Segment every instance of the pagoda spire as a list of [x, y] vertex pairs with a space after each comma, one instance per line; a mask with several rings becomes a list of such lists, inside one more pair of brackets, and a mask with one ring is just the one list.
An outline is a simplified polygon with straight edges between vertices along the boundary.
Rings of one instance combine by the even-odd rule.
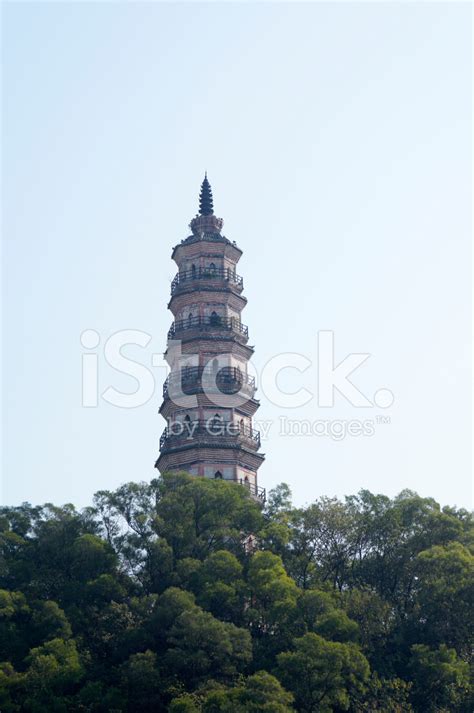
[[201, 188], [199, 199], [199, 214], [205, 216], [212, 215], [214, 214], [213, 205], [212, 189], [207, 177], [207, 173], [206, 171], [204, 179], [202, 183]]

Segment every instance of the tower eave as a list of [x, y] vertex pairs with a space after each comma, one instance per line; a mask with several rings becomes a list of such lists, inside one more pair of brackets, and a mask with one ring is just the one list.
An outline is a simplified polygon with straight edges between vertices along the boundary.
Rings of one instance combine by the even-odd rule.
[[180, 253], [183, 252], [185, 256], [192, 257], [193, 253], [197, 255], [202, 253], [203, 249], [210, 251], [222, 250], [222, 253], [211, 252], [210, 255], [216, 256], [221, 254], [232, 259], [237, 263], [244, 252], [238, 247], [236, 243], [231, 241], [223, 236], [212, 237], [199, 237], [192, 235], [175, 245], [172, 251], [171, 258], [178, 264], [181, 257]]
[[209, 285], [205, 286], [190, 283], [179, 291], [172, 295], [168, 303], [167, 308], [174, 314], [174, 308], [178, 310], [187, 305], [186, 302], [199, 303], [199, 300], [196, 301], [196, 296], [204, 295], [202, 301], [205, 301], [214, 298], [219, 295], [225, 296], [226, 303], [242, 311], [247, 303], [247, 298], [241, 294], [241, 290], [235, 289], [231, 286], [222, 287]]
[[161, 452], [155, 463], [155, 468], [161, 473], [165, 472], [170, 469], [184, 469], [192, 467], [195, 464], [208, 462], [213, 460], [222, 462], [226, 461], [230, 464], [244, 468], [248, 468], [257, 471], [265, 459], [265, 454], [240, 447], [233, 449], [218, 447], [220, 446], [211, 447], [207, 444], [202, 446], [193, 443], [179, 448], [165, 450]]
[[[247, 416], [254, 416], [260, 406], [260, 400], [253, 398], [248, 398], [243, 404], [236, 399], [236, 405], [232, 407], [237, 412]], [[163, 416], [165, 419], [172, 415], [176, 409], [176, 405], [171, 398], [164, 398], [159, 410], [159, 414]], [[216, 406], [215, 402], [210, 399], [202, 392], [203, 391], [188, 395], [191, 397], [196, 397], [198, 407], [211, 409]], [[178, 403], [178, 408], [186, 409], [186, 405], [180, 406]], [[191, 405], [187, 408], [192, 408], [192, 403]]]

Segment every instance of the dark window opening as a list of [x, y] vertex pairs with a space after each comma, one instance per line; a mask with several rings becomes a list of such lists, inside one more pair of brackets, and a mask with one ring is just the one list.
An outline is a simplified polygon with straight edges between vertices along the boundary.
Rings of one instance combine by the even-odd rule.
[[213, 325], [220, 325], [221, 323], [221, 318], [214, 310], [211, 314], [210, 319], [210, 324]]

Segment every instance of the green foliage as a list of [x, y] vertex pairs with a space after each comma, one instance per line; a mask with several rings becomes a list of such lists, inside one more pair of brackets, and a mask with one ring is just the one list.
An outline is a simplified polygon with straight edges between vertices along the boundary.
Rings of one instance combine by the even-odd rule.
[[411, 647], [412, 657], [410, 663], [410, 668], [413, 676], [414, 686], [413, 700], [428, 713], [442, 711], [449, 712], [459, 710], [463, 703], [467, 701], [469, 694], [469, 667], [467, 662], [460, 660], [454, 649], [449, 649], [444, 643], [434, 650], [422, 644], [416, 644]]
[[211, 691], [205, 698], [202, 704], [202, 713], [256, 713], [260, 712], [273, 713], [291, 713], [294, 709], [292, 705], [293, 696], [285, 690], [277, 678], [264, 671], [259, 671], [232, 688]]
[[294, 694], [298, 709], [305, 713], [332, 711], [335, 706], [343, 710], [349, 710], [351, 694], [363, 692], [370, 670], [368, 662], [356, 645], [331, 642], [314, 633], [309, 633], [294, 641], [294, 650], [279, 654], [277, 658], [279, 671], [283, 684]]
[[382, 679], [375, 673], [373, 673], [366, 686], [362, 694], [352, 696], [351, 705], [351, 710], [360, 713], [413, 713], [413, 708], [410, 702], [410, 691], [412, 687], [411, 683], [398, 678], [388, 679]]
[[176, 558], [189, 557], [204, 558], [212, 551], [225, 549], [241, 554], [245, 541], [245, 537], [258, 531], [262, 525], [262, 517], [259, 507], [251, 498], [247, 490], [243, 488], [236, 488], [225, 482], [190, 477], [185, 474], [172, 474], [165, 475], [156, 485], [157, 504], [156, 508], [157, 516], [155, 522], [157, 533], [166, 539]]
[[241, 621], [241, 615], [244, 605], [244, 598], [246, 586], [243, 577], [243, 567], [235, 555], [225, 550], [220, 550], [213, 553], [206, 558], [195, 574], [194, 581], [194, 589], [197, 595], [197, 600], [200, 605], [221, 619], [234, 622]]
[[187, 683], [196, 684], [209, 677], [228, 679], [232, 677], [251, 660], [251, 640], [249, 632], [230, 623], [221, 622], [210, 614], [196, 606], [179, 615], [171, 628], [167, 639], [169, 646], [165, 658], [170, 671], [180, 674]]
[[393, 499], [363, 491], [344, 500], [322, 498], [305, 508], [293, 508], [289, 487], [283, 484], [273, 490], [263, 511], [244, 487], [173, 473], [150, 483], [127, 483], [114, 492], [101, 491], [94, 497], [94, 506], [79, 513], [72, 505], [33, 507], [27, 504], [0, 509], [0, 710], [5, 713], [268, 713], [350, 711], [354, 713], [470, 713], [474, 708], [473, 668], [474, 530], [469, 512], [440, 506], [407, 490]]
[[144, 713], [148, 711], [151, 713], [159, 707], [161, 702], [160, 687], [161, 680], [160, 673], [157, 666], [157, 655], [149, 649], [144, 652], [131, 655], [127, 661], [121, 666], [122, 682], [122, 688], [127, 699], [133, 701], [136, 708]]
[[24, 693], [24, 708], [40, 713], [52, 710], [61, 710], [64, 705], [64, 698], [68, 693], [73, 691], [76, 685], [82, 679], [84, 672], [76, 646], [75, 641], [65, 641], [61, 639], [53, 639], [42, 646], [32, 649], [26, 660], [28, 667], [23, 677], [22, 686]]
[[432, 645], [447, 644], [466, 656], [470, 654], [474, 637], [474, 618], [472, 614], [474, 602], [474, 555], [459, 542], [452, 542], [443, 546], [434, 546], [420, 553], [417, 557], [415, 567], [416, 577], [416, 598], [417, 608], [415, 613], [423, 612], [423, 620], [417, 625], [419, 640]]
[[292, 509], [291, 496], [292, 498], [291, 490], [286, 483], [281, 483], [269, 492], [268, 499], [265, 506], [266, 514], [271, 518], [288, 512]]
[[173, 699], [169, 707], [169, 713], [199, 713], [203, 710], [195, 695], [187, 694], [183, 694], [177, 698]]
[[255, 552], [250, 561], [248, 569], [248, 581], [251, 597], [251, 603], [248, 615], [253, 625], [262, 633], [274, 632], [289, 620], [295, 609], [298, 596], [298, 589], [295, 583], [286, 572], [280, 557], [268, 551]]
[[240, 679], [236, 686], [229, 687], [212, 683], [209, 690], [203, 690], [193, 694], [183, 694], [172, 700], [169, 710], [174, 713], [290, 713], [295, 710], [292, 705], [293, 696], [285, 690], [277, 678], [265, 671], [259, 671], [244, 679]]

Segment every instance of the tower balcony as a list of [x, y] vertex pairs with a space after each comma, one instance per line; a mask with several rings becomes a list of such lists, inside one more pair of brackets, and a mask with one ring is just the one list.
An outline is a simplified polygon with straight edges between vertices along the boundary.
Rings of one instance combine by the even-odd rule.
[[220, 283], [226, 286], [231, 286], [239, 292], [243, 291], [243, 278], [235, 273], [231, 268], [224, 268], [200, 267], [193, 270], [178, 272], [171, 283], [171, 296], [190, 289], [199, 289], [206, 286], [206, 283], [210, 283], [214, 287], [218, 287]]
[[256, 387], [254, 377], [244, 373], [237, 367], [223, 367], [216, 372], [208, 367], [185, 367], [179, 372], [170, 374], [163, 385], [163, 399], [171, 398], [176, 392], [188, 395], [204, 392], [209, 394], [213, 393], [234, 394], [241, 392], [251, 398], [255, 395]]
[[238, 424], [214, 417], [206, 420], [177, 421], [170, 424], [163, 432], [160, 438], [160, 451], [188, 445], [204, 445], [224, 447], [246, 446], [256, 451], [260, 446], [260, 433], [247, 425]]
[[252, 498], [257, 500], [264, 504], [266, 500], [266, 489], [255, 484], [242, 480], [244, 479], [239, 479], [238, 482], [241, 486], [246, 487], [249, 491]]
[[178, 320], [174, 322], [168, 332], [168, 340], [178, 338], [182, 335], [188, 336], [187, 332], [196, 332], [200, 333], [204, 332], [218, 336], [221, 331], [229, 332], [247, 340], [248, 336], [248, 327], [235, 318], [225, 318], [218, 315], [212, 315], [210, 316], [198, 316], [182, 320]]

